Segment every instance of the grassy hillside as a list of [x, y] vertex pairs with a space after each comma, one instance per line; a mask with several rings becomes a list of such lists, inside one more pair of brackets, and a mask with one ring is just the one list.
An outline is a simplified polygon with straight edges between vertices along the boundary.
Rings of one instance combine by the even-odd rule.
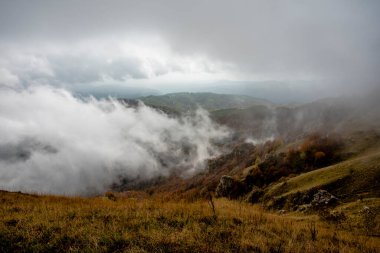
[[238, 95], [232, 95], [209, 93], [174, 93], [158, 96], [152, 96], [142, 97], [139, 99], [147, 105], [160, 108], [169, 108], [172, 110], [179, 112], [184, 112], [196, 110], [199, 106], [207, 110], [211, 111], [220, 109], [231, 108], [243, 108], [255, 105], [268, 105], [271, 103], [265, 100], [253, 98], [248, 96]]
[[163, 201], [159, 198], [126, 197], [109, 194], [105, 197], [87, 198], [77, 198], [29, 195], [1, 191], [0, 196], [0, 252], [7, 252], [155, 252], [376, 252], [380, 243], [380, 238], [366, 236], [360, 224], [356, 224], [351, 230], [344, 229], [337, 225], [324, 223], [315, 216], [298, 216], [267, 213], [257, 206], [219, 199], [214, 202], [215, 215], [208, 201], [186, 202]]
[[349, 198], [358, 197], [361, 195], [368, 197], [380, 197], [380, 152], [368, 155], [343, 162], [324, 168], [305, 173], [282, 182], [275, 184], [269, 188], [266, 194], [266, 197], [280, 197], [285, 196], [299, 192], [306, 192], [315, 189], [327, 189], [340, 198]]

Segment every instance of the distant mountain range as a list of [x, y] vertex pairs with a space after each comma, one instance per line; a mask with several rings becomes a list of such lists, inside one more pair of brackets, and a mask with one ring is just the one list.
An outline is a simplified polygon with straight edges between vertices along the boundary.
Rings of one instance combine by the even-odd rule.
[[290, 82], [272, 81], [220, 81], [218, 82], [202, 84], [181, 84], [164, 87], [158, 86], [154, 88], [148, 88], [135, 85], [116, 84], [88, 85], [83, 85], [77, 84], [68, 88], [76, 94], [86, 96], [91, 95], [98, 98], [110, 97], [134, 99], [149, 96], [156, 96], [166, 94], [177, 94], [210, 93], [238, 95], [264, 99], [278, 104], [305, 103], [313, 101], [339, 92], [332, 91], [332, 87], [328, 89], [321, 84], [309, 81], [294, 81]]
[[92, 96], [96, 98], [108, 98], [106, 97], [121, 98], [134, 99], [140, 97], [151, 95], [159, 95], [160, 93], [159, 91], [152, 89], [137, 87], [120, 85], [116, 85], [108, 84], [110, 85], [88, 86], [77, 86], [71, 87], [71, 89], [75, 95], [84, 96]]
[[326, 83], [314, 81], [277, 81], [273, 80], [263, 81], [230, 81], [226, 80], [205, 84], [181, 85], [167, 87], [166, 89], [161, 89], [161, 92], [169, 93], [178, 92], [209, 92], [223, 94], [248, 95], [248, 96], [265, 99], [274, 103], [282, 104], [299, 103], [305, 103], [310, 102], [335, 94], [342, 94], [343, 90], [334, 90], [336, 86], [330, 87], [326, 87]]
[[147, 105], [153, 107], [165, 109], [169, 109], [173, 111], [181, 113], [195, 110], [200, 107], [209, 111], [213, 111], [222, 109], [233, 108], [240, 109], [258, 105], [265, 106], [272, 106], [273, 104], [267, 100], [255, 98], [249, 96], [241, 95], [220, 94], [210, 93], [190, 93], [185, 92], [181, 93], [174, 93], [158, 96], [150, 96], [138, 98]]

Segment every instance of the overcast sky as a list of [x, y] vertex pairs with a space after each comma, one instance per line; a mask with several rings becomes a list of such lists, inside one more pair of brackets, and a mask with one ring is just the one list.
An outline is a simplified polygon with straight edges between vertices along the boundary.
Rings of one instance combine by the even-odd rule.
[[226, 80], [235, 81], [254, 81], [271, 80], [291, 82], [301, 80], [328, 86], [333, 85], [357, 88], [378, 86], [380, 63], [380, 1], [349, 0], [341, 1], [260, 1], [244, 0], [224, 1], [220, 0], [200, 1], [157, 0], [153, 1], [99, 0], [68, 0], [64, 1], [44, 0], [0, 0], [0, 85], [11, 87], [25, 87], [38, 84], [45, 84], [68, 87], [116, 84], [146, 87], [158, 89], [165, 87], [200, 85]]

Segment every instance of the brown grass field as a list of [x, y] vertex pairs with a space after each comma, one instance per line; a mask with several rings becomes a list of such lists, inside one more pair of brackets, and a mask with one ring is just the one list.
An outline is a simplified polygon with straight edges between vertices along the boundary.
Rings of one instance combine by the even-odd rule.
[[[369, 234], [365, 227], [371, 226], [372, 231], [380, 228], [374, 219], [370, 225], [359, 219], [342, 222], [325, 222], [316, 215], [309, 215], [297, 213], [287, 213], [282, 215], [265, 211], [259, 206], [219, 198], [214, 201], [216, 212], [214, 216], [210, 203], [205, 200], [193, 202], [177, 201], [166, 201], [157, 197], [142, 197], [137, 194], [133, 197], [117, 196], [110, 194], [105, 197], [86, 198], [30, 195], [0, 191], [0, 252], [379, 252], [380, 239], [376, 233]], [[378, 205], [378, 199], [364, 200], [360, 205]], [[346, 210], [355, 210], [359, 208], [357, 202], [346, 206]]]

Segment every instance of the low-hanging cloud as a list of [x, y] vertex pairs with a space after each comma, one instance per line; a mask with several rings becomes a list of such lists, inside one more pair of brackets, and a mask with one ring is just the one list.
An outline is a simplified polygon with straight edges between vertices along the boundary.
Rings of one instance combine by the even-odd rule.
[[226, 76], [224, 72], [232, 68], [227, 64], [209, 59], [198, 55], [183, 55], [177, 54], [170, 49], [165, 41], [155, 35], [137, 39], [132, 36], [128, 36], [117, 41], [110, 39], [99, 39], [68, 44], [62, 43], [36, 43], [26, 46], [19, 43], [2, 43], [0, 38], [0, 86], [27, 87], [35, 85], [46, 84], [75, 91], [80, 87], [92, 88], [101, 85], [119, 85], [123, 86], [134, 85], [140, 87], [154, 83], [166, 83], [175, 82], [180, 80], [193, 81]]
[[175, 170], [182, 175], [190, 175], [204, 168], [204, 160], [218, 154], [213, 142], [228, 136], [227, 130], [214, 124], [204, 110], [199, 110], [193, 115], [180, 118], [171, 118], [160, 112], [141, 104], [136, 107], [129, 107], [114, 100], [78, 99], [67, 91], [46, 86], [40, 86], [19, 91], [7, 88], [0, 91], [0, 189], [21, 190], [21, 191], [75, 195], [84, 195], [101, 193], [120, 178], [137, 179], [151, 179], [157, 176], [166, 176]]

